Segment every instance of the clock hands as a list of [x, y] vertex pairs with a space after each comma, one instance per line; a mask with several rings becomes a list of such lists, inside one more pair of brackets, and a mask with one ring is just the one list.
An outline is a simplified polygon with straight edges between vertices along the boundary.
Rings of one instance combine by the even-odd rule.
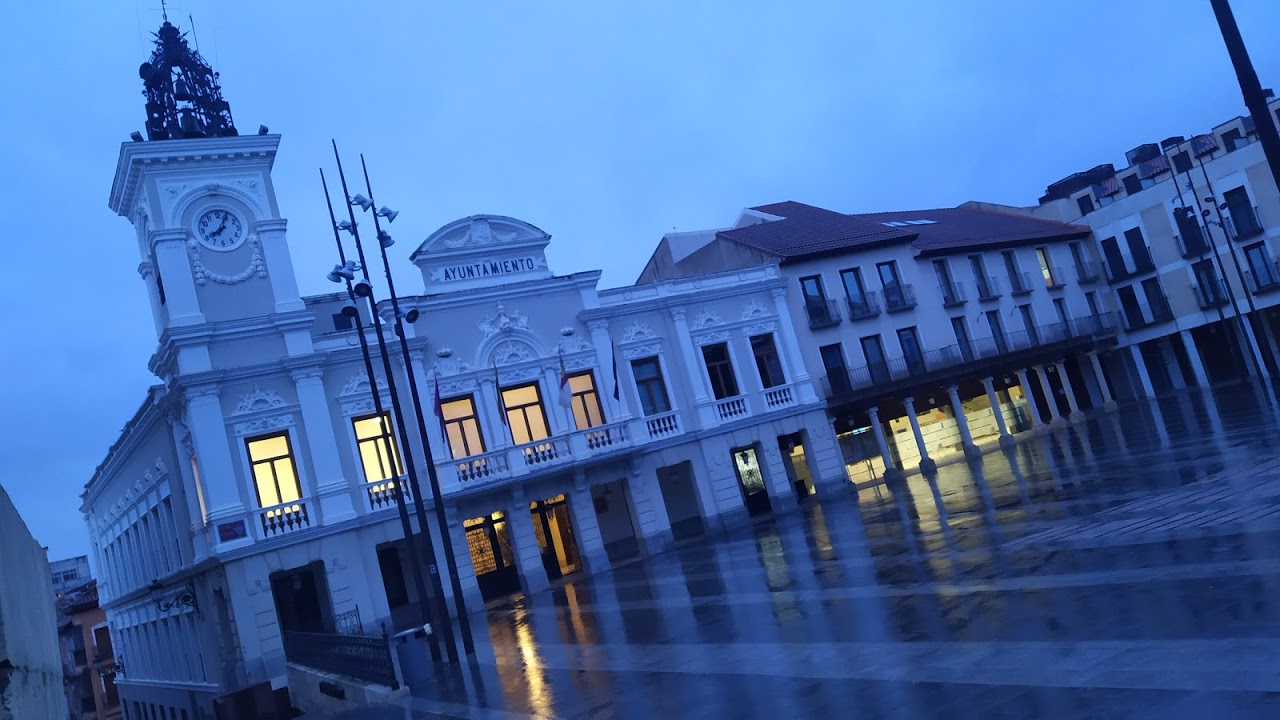
[[222, 220], [220, 225], [218, 229], [210, 233], [210, 237], [218, 237], [221, 233], [225, 231], [227, 224], [227, 215], [224, 213], [222, 216]]

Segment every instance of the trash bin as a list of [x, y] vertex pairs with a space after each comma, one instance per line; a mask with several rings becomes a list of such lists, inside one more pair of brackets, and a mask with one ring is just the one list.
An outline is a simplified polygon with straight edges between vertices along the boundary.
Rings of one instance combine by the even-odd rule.
[[397, 633], [393, 637], [402, 677], [404, 684], [410, 687], [428, 682], [431, 676], [432, 664], [430, 644], [433, 631], [430, 623]]

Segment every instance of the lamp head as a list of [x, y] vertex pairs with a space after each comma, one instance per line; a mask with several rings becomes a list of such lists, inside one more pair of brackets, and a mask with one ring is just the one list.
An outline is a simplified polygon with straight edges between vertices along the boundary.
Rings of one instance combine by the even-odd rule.
[[387, 219], [388, 223], [392, 223], [398, 215], [398, 211], [393, 210], [384, 205], [377, 212], [378, 215]]
[[420, 316], [419, 310], [415, 308], [409, 310], [403, 314], [403, 320], [406, 322], [411, 324], [415, 322]]
[[259, 125], [258, 132], [259, 135], [265, 135], [269, 134], [269, 128], [265, 125]]
[[354, 263], [348, 262], [341, 265], [335, 265], [334, 269], [327, 274], [327, 278], [332, 282], [337, 283], [354, 280]]
[[356, 295], [360, 297], [370, 297], [372, 294], [372, 288], [369, 282], [365, 279], [361, 279], [355, 283], [353, 290]]
[[340, 230], [348, 232], [354, 235], [356, 224], [348, 220], [343, 220], [338, 222], [337, 227]]
[[377, 237], [382, 248], [389, 248], [395, 243], [394, 239], [384, 230], [379, 230]]
[[360, 206], [362, 210], [367, 212], [373, 205], [373, 201], [367, 198], [361, 194], [357, 194], [349, 200], [351, 204]]
[[349, 300], [342, 305], [341, 314], [346, 317], [354, 319], [358, 316], [358, 308], [354, 303]]
[[140, 132], [136, 131], [130, 132], [130, 137], [131, 141], [136, 142], [143, 142], [144, 139]]

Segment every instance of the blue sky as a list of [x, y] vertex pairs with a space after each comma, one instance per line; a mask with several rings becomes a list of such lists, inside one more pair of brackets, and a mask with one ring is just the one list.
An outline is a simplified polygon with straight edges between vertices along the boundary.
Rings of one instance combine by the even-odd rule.
[[[332, 165], [327, 141], [335, 137], [351, 162], [366, 153], [380, 200], [402, 210], [394, 228], [405, 290], [422, 287], [406, 256], [429, 232], [457, 217], [484, 212], [519, 216], [554, 235], [548, 257], [557, 273], [603, 268], [605, 286], [632, 282], [663, 232], [725, 226], [742, 207], [792, 198], [845, 212], [947, 207], [970, 199], [1031, 205], [1050, 181], [1102, 162], [1123, 163], [1123, 152], [1141, 143], [1204, 130], [1244, 109], [1208, 0], [894, 2], [533, 2], [286, 2], [190, 0], [169, 3], [170, 18], [189, 31], [191, 13], [201, 51], [219, 72], [237, 124], [246, 133], [263, 124], [284, 135], [274, 175], [303, 292], [329, 292], [323, 273], [334, 263], [316, 167]], [[155, 344], [131, 228], [105, 207], [120, 142], [144, 124], [138, 65], [150, 54], [150, 32], [160, 25], [159, 0], [47, 1], [0, 6], [0, 26], [9, 29], [0, 48], [4, 191], [9, 332], [0, 346], [0, 367], [7, 382], [0, 456], [0, 479], [34, 533], [55, 558], [89, 551], [78, 508], [80, 491], [153, 380], [145, 366]], [[1266, 0], [1233, 1], [1263, 84], [1280, 86], [1280, 48], [1267, 34], [1280, 24], [1280, 5]]]

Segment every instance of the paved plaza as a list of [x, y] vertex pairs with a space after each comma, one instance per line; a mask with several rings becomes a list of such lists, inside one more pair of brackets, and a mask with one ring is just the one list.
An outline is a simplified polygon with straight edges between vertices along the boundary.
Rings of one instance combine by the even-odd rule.
[[934, 479], [911, 475], [901, 487], [872, 487], [790, 509], [721, 537], [683, 544], [672, 551], [487, 610], [491, 647], [460, 681], [419, 688], [404, 706], [369, 709], [349, 717], [768, 718], [1280, 718], [1280, 512], [1280, 414], [1263, 389], [1242, 386], [1209, 396], [1184, 394], [1109, 414], [1021, 442], [1012, 453], [991, 452], [978, 463], [945, 465]]

